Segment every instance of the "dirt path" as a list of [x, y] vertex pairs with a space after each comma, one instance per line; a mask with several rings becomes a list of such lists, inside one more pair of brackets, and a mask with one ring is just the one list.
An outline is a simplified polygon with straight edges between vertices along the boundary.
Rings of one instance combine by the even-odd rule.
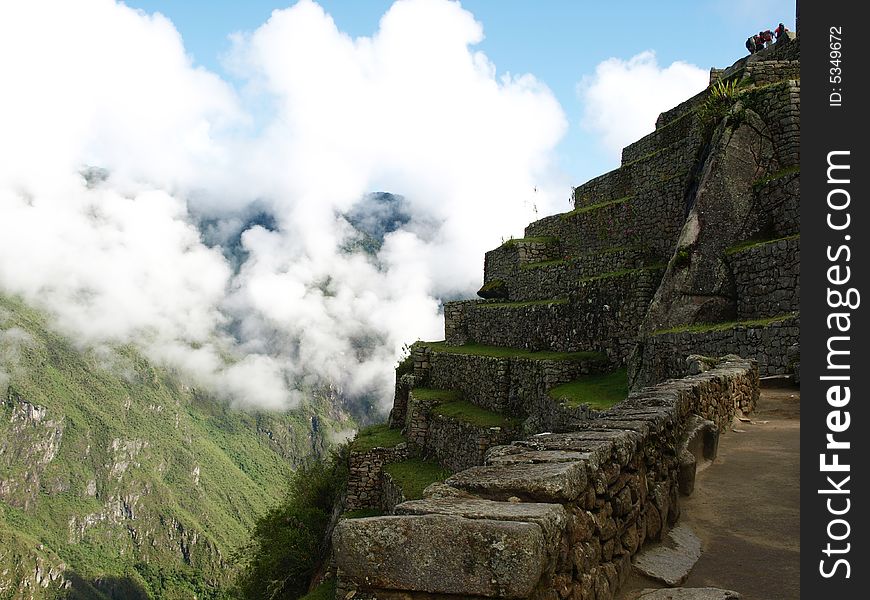
[[[745, 600], [796, 600], [799, 596], [799, 437], [800, 431], [799, 390], [791, 388], [762, 389], [760, 401], [750, 423], [735, 422], [734, 431], [729, 431], [720, 437], [718, 457], [712, 465], [698, 473], [694, 495], [682, 499], [682, 522], [689, 524], [702, 541], [703, 553], [683, 587], [719, 587], [740, 592]], [[632, 574], [618, 597], [622, 600], [634, 599], [639, 589], [663, 586], [638, 574]]]

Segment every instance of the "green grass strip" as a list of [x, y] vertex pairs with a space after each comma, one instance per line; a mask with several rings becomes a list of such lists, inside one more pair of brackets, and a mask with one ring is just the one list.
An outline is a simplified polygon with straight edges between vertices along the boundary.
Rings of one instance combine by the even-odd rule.
[[630, 274], [634, 274], [649, 270], [663, 269], [666, 265], [659, 263], [631, 269], [625, 269], [579, 279], [580, 283], [588, 282], [623, 276]]
[[659, 335], [681, 333], [699, 333], [725, 331], [739, 327], [762, 327], [777, 323], [782, 322], [795, 317], [796, 313], [789, 313], [789, 314], [766, 318], [750, 320], [715, 323], [688, 325], [654, 331], [653, 335]]
[[566, 259], [558, 259], [528, 263], [520, 265], [520, 270], [529, 270], [549, 267], [568, 263], [571, 259]]
[[521, 422], [519, 419], [507, 416], [488, 410], [463, 400], [458, 400], [440, 404], [433, 409], [432, 413], [452, 418], [479, 427], [502, 427], [507, 428], [519, 426]]
[[626, 202], [632, 198], [632, 195], [600, 202], [595, 204], [579, 207], [569, 212], [561, 214], [563, 219], [567, 220], [577, 215], [601, 209], [609, 206]]
[[554, 305], [561, 305], [569, 303], [567, 298], [558, 298], [556, 299], [550, 299], [530, 301], [510, 302], [481, 303], [476, 306], [479, 308], [484, 308], [488, 309], [495, 308], [521, 308], [533, 306]]
[[556, 244], [558, 243], [558, 238], [551, 236], [541, 236], [539, 237], [517, 238], [506, 240], [502, 245], [502, 247], [507, 247], [523, 243], [527, 243], [531, 244], [533, 243], [549, 245]]
[[411, 393], [415, 399], [423, 401], [433, 401], [448, 402], [458, 400], [460, 396], [458, 392], [454, 390], [449, 390], [419, 387], [411, 389]]
[[391, 448], [396, 446], [401, 443], [406, 441], [399, 429], [392, 429], [386, 424], [377, 424], [360, 430], [351, 445], [351, 450], [359, 452], [364, 452], [376, 448]]
[[752, 185], [753, 189], [757, 191], [762, 187], [773, 181], [795, 174], [800, 173], [800, 165], [795, 165], [797, 166], [788, 167], [775, 172], [767, 176], [760, 177], [754, 181]]
[[749, 240], [731, 247], [725, 250], [725, 255], [731, 255], [748, 249], [781, 241], [791, 240], [800, 238], [800, 234], [794, 234], [792, 235], [773, 239], [761, 240]]
[[575, 381], [553, 388], [549, 393], [550, 397], [556, 400], [564, 402], [567, 406], [574, 407], [582, 405], [588, 405], [594, 409], [603, 410], [609, 408], [628, 397], [628, 390], [627, 369], [621, 369], [611, 373], [600, 375], [593, 375], [585, 376]]
[[606, 354], [598, 352], [561, 352], [541, 351], [535, 352], [514, 348], [469, 344], [457, 346], [449, 346], [444, 342], [421, 343], [421, 345], [431, 348], [435, 352], [461, 355], [480, 356], [496, 358], [522, 358], [536, 360], [565, 360], [570, 361], [593, 360], [606, 361]]
[[424, 489], [433, 483], [445, 480], [452, 473], [434, 462], [416, 458], [390, 464], [383, 468], [389, 474], [401, 488], [406, 499], [410, 500], [422, 498]]

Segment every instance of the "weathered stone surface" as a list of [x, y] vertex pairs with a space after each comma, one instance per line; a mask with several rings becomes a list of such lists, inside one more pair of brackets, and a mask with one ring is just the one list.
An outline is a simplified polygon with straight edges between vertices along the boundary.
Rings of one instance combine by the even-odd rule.
[[344, 575], [358, 582], [365, 582], [366, 587], [489, 597], [522, 598], [530, 595], [541, 576], [546, 560], [544, 536], [541, 527], [535, 523], [470, 519], [455, 516], [433, 515], [364, 518], [341, 521], [336, 528], [333, 537], [337, 566]]
[[395, 512], [399, 515], [411, 515], [438, 514], [456, 516], [472, 519], [486, 519], [500, 521], [517, 521], [535, 523], [540, 526], [547, 541], [547, 553], [554, 553], [567, 522], [567, 515], [563, 506], [559, 504], [502, 502], [479, 499], [444, 498], [440, 499], [425, 499], [405, 502], [397, 506]]
[[506, 499], [512, 496], [543, 502], [571, 502], [586, 488], [586, 474], [585, 465], [581, 462], [549, 464], [518, 464], [502, 466], [487, 466], [475, 467], [449, 477], [446, 484], [494, 499]]
[[693, 567], [701, 555], [701, 542], [688, 526], [681, 524], [671, 530], [661, 543], [641, 550], [635, 557], [633, 561], [635, 567], [644, 574], [672, 586], [679, 585], [685, 581]]
[[642, 590], [636, 600], [739, 600], [743, 597], [738, 593], [733, 591], [709, 587], [704, 588], [680, 588], [670, 589]]

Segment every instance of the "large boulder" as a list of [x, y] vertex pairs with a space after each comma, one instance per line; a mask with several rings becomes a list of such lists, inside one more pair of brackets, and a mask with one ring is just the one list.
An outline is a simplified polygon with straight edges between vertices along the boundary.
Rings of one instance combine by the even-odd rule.
[[370, 588], [442, 594], [510, 598], [526, 598], [532, 593], [546, 566], [545, 536], [540, 525], [528, 522], [470, 519], [454, 515], [427, 514], [423, 515], [350, 519], [341, 521], [334, 532], [333, 541], [337, 566], [342, 578]]

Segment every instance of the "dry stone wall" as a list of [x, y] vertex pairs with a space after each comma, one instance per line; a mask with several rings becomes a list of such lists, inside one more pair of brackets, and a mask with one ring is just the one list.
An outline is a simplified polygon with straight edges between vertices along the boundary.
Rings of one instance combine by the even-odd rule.
[[722, 330], [696, 332], [690, 331], [656, 334], [643, 340], [645, 353], [650, 359], [644, 364], [645, 380], [660, 381], [665, 379], [681, 377], [686, 374], [685, 357], [695, 354], [707, 356], [715, 356], [723, 351], [756, 360], [762, 376], [791, 374], [792, 367], [788, 358], [789, 348], [800, 341], [800, 324], [798, 315], [771, 323], [738, 325]]
[[376, 448], [362, 452], [351, 450], [349, 458], [349, 472], [346, 493], [345, 509], [349, 511], [354, 510], [381, 506], [383, 495], [383, 483], [384, 467], [389, 464], [408, 459], [412, 454], [410, 446], [406, 443], [402, 443], [392, 448]]
[[483, 464], [485, 453], [491, 447], [507, 443], [522, 436], [522, 428], [519, 424], [509, 427], [482, 427], [447, 416], [434, 414], [431, 419], [424, 447], [424, 454], [435, 459], [440, 464], [454, 473], [473, 466]]
[[333, 535], [339, 578], [339, 598], [353, 592], [356, 598], [431, 598], [435, 595], [543, 599], [570, 598], [611, 599], [630, 569], [631, 556], [648, 541], [660, 540], [679, 517], [680, 450], [694, 414], [714, 421], [721, 430], [727, 427], [739, 406], [753, 406], [758, 393], [758, 371], [751, 362], [730, 357], [709, 371], [642, 390], [572, 433], [542, 434], [488, 451], [486, 465], [468, 469], [427, 490], [424, 499], [396, 505], [396, 516], [342, 521]]
[[734, 279], [737, 296], [737, 312], [738, 320], [746, 320], [777, 316], [799, 311], [800, 307], [800, 237], [794, 237], [758, 244], [729, 254], [728, 261]]
[[420, 371], [420, 383], [429, 387], [458, 391], [465, 400], [491, 411], [512, 416], [525, 417], [533, 413], [539, 403], [550, 403], [548, 392], [554, 387], [574, 380], [582, 375], [602, 372], [608, 365], [602, 357], [594, 356], [569, 359], [501, 358], [480, 355], [458, 354], [433, 350], [424, 344], [419, 344], [414, 351], [420, 363], [428, 366]]

